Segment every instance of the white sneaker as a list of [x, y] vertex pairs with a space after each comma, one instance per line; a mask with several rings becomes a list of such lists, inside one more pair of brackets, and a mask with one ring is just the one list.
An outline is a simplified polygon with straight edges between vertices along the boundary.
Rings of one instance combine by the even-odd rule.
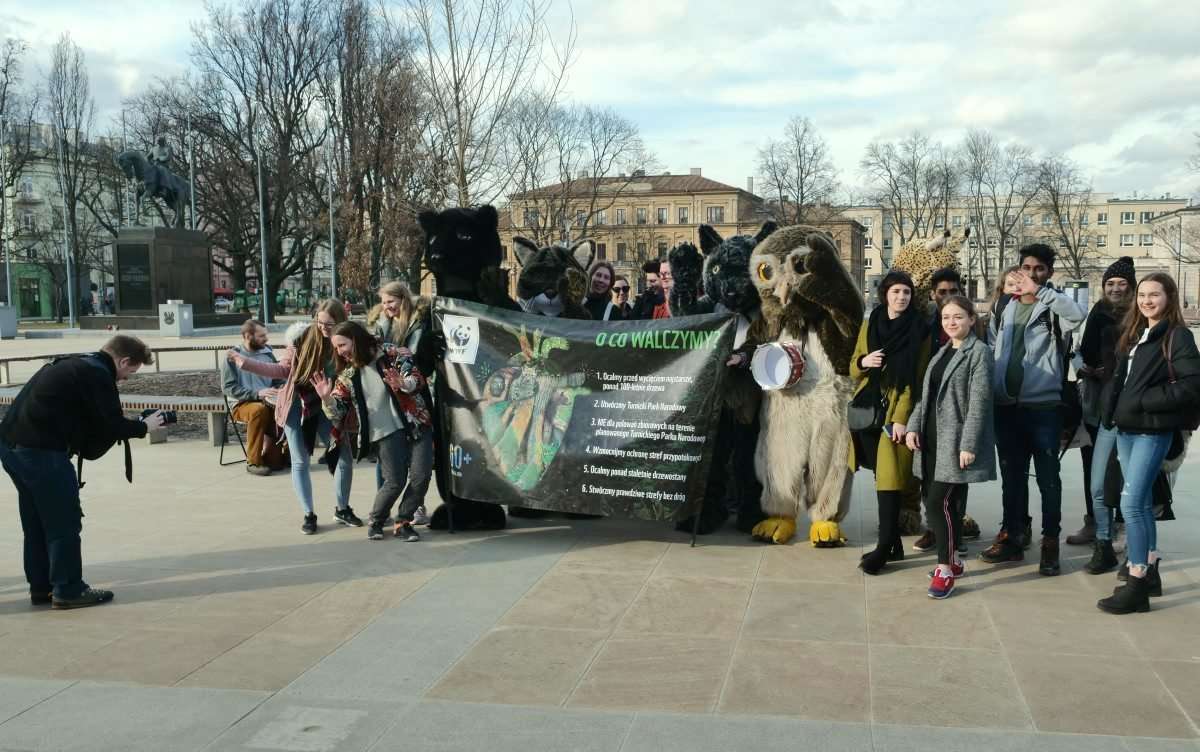
[[414, 513], [412, 523], [414, 525], [428, 526], [430, 523], [430, 519], [427, 514], [425, 507], [422, 505], [417, 507]]

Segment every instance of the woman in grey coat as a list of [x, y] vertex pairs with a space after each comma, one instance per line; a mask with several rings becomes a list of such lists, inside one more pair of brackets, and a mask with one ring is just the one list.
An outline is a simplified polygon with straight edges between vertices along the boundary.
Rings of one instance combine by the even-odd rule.
[[993, 350], [974, 335], [976, 316], [973, 304], [966, 297], [952, 296], [943, 301], [940, 314], [942, 326], [951, 340], [931, 360], [925, 374], [921, 399], [909, 418], [907, 443], [914, 452], [914, 473], [924, 481], [927, 516], [935, 536], [939, 566], [933, 571], [929, 597], [940, 599], [951, 595], [956, 577], [962, 577], [965, 568], [955, 552], [962, 529], [961, 505], [957, 502], [967, 484], [994, 480], [996, 476], [992, 400]]

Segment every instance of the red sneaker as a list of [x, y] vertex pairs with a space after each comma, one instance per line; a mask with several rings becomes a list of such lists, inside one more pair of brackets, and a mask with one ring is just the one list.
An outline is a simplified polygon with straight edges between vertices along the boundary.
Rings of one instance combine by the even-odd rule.
[[945, 599], [951, 595], [955, 586], [955, 576], [939, 566], [935, 572], [928, 589], [928, 596], [935, 599]]
[[[949, 565], [953, 576], [957, 579], [965, 575], [965, 564], [962, 560], [958, 562], [955, 562]], [[929, 571], [928, 576], [931, 579], [936, 576], [937, 568], [936, 566], [935, 569]]]

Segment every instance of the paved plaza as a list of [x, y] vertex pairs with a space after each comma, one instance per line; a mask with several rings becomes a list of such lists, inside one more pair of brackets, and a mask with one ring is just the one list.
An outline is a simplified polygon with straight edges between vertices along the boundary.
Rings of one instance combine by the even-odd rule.
[[[1098, 612], [1093, 602], [1112, 588], [1114, 575], [1091, 577], [1079, 570], [1089, 551], [1066, 546], [1062, 577], [1038, 577], [1035, 552], [1023, 566], [991, 567], [974, 559], [983, 544], [973, 543], [967, 577], [953, 598], [939, 603], [924, 596], [932, 555], [911, 555], [887, 576], [863, 577], [854, 565], [874, 531], [874, 503], [868, 475], [857, 477], [847, 548], [817, 551], [806, 543], [767, 547], [726, 531], [692, 547], [668, 526], [622, 521], [535, 521], [495, 533], [427, 533], [420, 543], [368, 542], [363, 530], [333, 527], [330, 476], [314, 467], [321, 532], [305, 538], [288, 476], [249, 477], [240, 466], [218, 468], [215, 449], [198, 440], [135, 446], [135, 484], [124, 483], [120, 451], [85, 467], [85, 576], [118, 595], [111, 605], [65, 613], [30, 607], [21, 568], [21, 538], [12, 486], [0, 483], [0, 637], [0, 750], [649, 750], [898, 750], [919, 749], [1200, 751], [1200, 513], [1196, 508], [1200, 463], [1192, 459], [1179, 478], [1178, 520], [1160, 527], [1165, 592], [1149, 614], [1115, 617]], [[999, 485], [972, 490], [971, 509], [989, 535], [997, 527]], [[1077, 454], [1071, 454], [1064, 474], [1072, 527], [1081, 511]], [[361, 513], [369, 507], [374, 469], [360, 464], [352, 499]]]

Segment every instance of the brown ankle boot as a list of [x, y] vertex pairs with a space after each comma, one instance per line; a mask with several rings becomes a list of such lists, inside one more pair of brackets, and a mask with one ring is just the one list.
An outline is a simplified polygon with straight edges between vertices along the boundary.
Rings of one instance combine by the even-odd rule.
[[1043, 537], [1041, 543], [1041, 556], [1039, 568], [1039, 574], [1046, 576], [1056, 576], [1060, 574], [1059, 547], [1059, 542], [1058, 538]]

